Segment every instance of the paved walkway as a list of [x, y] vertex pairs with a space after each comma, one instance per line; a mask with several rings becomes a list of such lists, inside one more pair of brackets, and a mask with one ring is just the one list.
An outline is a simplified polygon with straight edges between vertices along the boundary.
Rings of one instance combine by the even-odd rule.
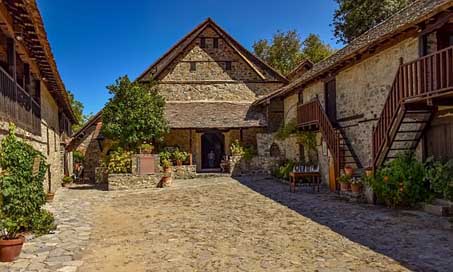
[[0, 271], [96, 271], [405, 271], [409, 270], [426, 271], [451, 271], [453, 263], [453, 231], [442, 229], [445, 220], [419, 212], [409, 211], [396, 211], [373, 206], [351, 204], [338, 200], [331, 194], [289, 193], [287, 186], [270, 180], [253, 180], [247, 179], [236, 181], [229, 178], [214, 178], [178, 182], [173, 188], [124, 192], [107, 192], [85, 188], [58, 191], [53, 207], [59, 221], [59, 228], [56, 234], [43, 236], [27, 243], [19, 260], [12, 264], [0, 264]]

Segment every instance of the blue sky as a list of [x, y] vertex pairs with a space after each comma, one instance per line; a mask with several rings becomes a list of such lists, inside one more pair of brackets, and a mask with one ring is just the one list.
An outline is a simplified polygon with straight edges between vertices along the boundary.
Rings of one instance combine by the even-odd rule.
[[255, 40], [271, 38], [278, 29], [283, 31], [294, 29], [298, 31], [303, 39], [309, 33], [317, 33], [326, 42], [337, 48], [341, 47], [333, 37], [331, 23], [336, 4], [334, 0], [288, 0], [282, 1], [268, 0], [254, 1], [238, 0], [220, 1], [180, 0], [176, 1], [138, 0], [125, 1], [113, 0], [37, 0], [43, 17], [48, 37], [61, 75], [67, 89], [72, 91], [85, 106], [85, 113], [95, 113], [101, 109], [110, 97], [105, 87], [122, 75], [128, 75], [134, 79], [181, 38], [209, 16], [249, 50]]

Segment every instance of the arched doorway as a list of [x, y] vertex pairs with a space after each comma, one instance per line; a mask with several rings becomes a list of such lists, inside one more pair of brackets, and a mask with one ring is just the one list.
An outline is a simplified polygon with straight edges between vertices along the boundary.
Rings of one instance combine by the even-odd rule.
[[225, 143], [225, 139], [223, 134], [219, 132], [208, 132], [203, 134], [201, 138], [202, 168], [204, 170], [219, 170], [221, 161], [225, 153], [224, 147]]

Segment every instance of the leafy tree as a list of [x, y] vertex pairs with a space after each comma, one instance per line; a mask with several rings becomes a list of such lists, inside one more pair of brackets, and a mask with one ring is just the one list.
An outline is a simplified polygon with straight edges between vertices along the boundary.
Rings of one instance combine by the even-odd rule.
[[323, 43], [319, 36], [315, 34], [310, 34], [303, 42], [302, 54], [304, 57], [304, 59], [308, 59], [312, 61], [314, 63], [316, 63], [330, 56], [334, 51], [334, 49], [328, 45]]
[[108, 86], [109, 91], [113, 96], [109, 101], [103, 110], [102, 117], [103, 121], [102, 132], [104, 136], [113, 140], [117, 141], [120, 146], [127, 150], [133, 150], [145, 142], [160, 141], [165, 134], [168, 133], [168, 124], [164, 117], [164, 111], [165, 101], [163, 97], [157, 93], [153, 83], [148, 84], [144, 84], [136, 82], [131, 82], [127, 76], [123, 76], [116, 80], [115, 84]]
[[263, 39], [255, 42], [253, 45], [254, 53], [260, 58], [266, 62], [271, 66], [283, 74], [287, 74], [291, 71], [304, 59], [309, 59], [315, 63], [323, 59], [333, 53], [333, 49], [329, 46], [323, 43], [317, 35], [311, 33], [303, 42], [300, 38], [299, 34], [294, 30], [289, 30], [291, 31], [283, 32], [278, 31], [274, 35], [271, 41]]
[[338, 6], [334, 14], [333, 27], [334, 25], [334, 35], [340, 42], [347, 43], [388, 18], [396, 12], [415, 0], [378, 0], [380, 1], [372, 0], [337, 0]]

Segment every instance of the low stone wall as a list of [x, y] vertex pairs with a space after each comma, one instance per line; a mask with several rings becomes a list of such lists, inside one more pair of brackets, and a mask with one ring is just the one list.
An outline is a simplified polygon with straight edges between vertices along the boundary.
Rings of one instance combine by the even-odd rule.
[[152, 188], [156, 188], [163, 174], [157, 174], [141, 176], [129, 174], [108, 174], [108, 191], [126, 190], [143, 189]]
[[262, 156], [256, 156], [249, 160], [245, 160], [240, 156], [232, 156], [230, 159], [230, 171], [233, 176], [248, 175], [270, 175], [275, 168], [277, 168], [280, 162], [281, 158], [276, 157]]
[[176, 179], [191, 179], [196, 177], [196, 165], [183, 165], [181, 166], [174, 166], [172, 167], [173, 173], [173, 177]]

